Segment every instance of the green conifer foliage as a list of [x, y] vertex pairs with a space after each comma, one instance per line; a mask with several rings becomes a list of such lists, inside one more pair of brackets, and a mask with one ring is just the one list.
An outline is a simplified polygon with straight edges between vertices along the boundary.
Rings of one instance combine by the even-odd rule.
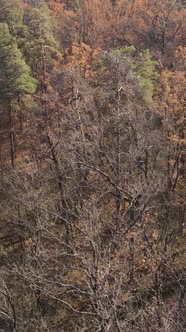
[[9, 27], [10, 33], [16, 36], [22, 28], [23, 24], [23, 8], [22, 8], [20, 0], [0, 0], [0, 22], [3, 23], [7, 23]]
[[137, 84], [137, 90], [136, 92], [147, 104], [152, 102], [153, 100], [154, 87], [154, 83], [158, 76], [156, 69], [156, 62], [152, 58], [150, 53], [148, 49], [144, 50], [137, 54], [136, 48], [133, 46], [127, 46], [122, 48], [117, 48], [108, 53], [108, 59], [111, 55], [112, 60], [114, 60], [115, 64], [119, 63], [119, 62], [124, 64], [130, 74], [135, 80]]
[[152, 60], [149, 50], [148, 49], [143, 51], [138, 55], [138, 56], [135, 62], [135, 75], [137, 76], [140, 88], [142, 89], [143, 95], [146, 102], [151, 102], [152, 100], [154, 88], [154, 81], [158, 76], [155, 66], [156, 65], [155, 61]]
[[40, 74], [46, 71], [50, 68], [52, 58], [54, 55], [57, 48], [56, 42], [54, 37], [53, 30], [48, 7], [45, 2], [42, 1], [34, 2], [34, 3], [32, 8], [28, 10], [26, 22], [28, 28], [29, 34], [26, 45], [26, 50], [25, 54], [28, 62], [36, 74]]
[[21, 52], [17, 46], [16, 38], [11, 35], [9, 31], [8, 25], [5, 23], [0, 23], [0, 103], [5, 105], [9, 119], [10, 146], [11, 165], [13, 169], [15, 166], [15, 136], [12, 117], [13, 105], [15, 102], [20, 100], [20, 98], [26, 94], [31, 94], [35, 92], [36, 86], [36, 81], [31, 75], [29, 66], [25, 62]]
[[36, 79], [32, 78], [29, 66], [25, 62], [22, 55], [21, 51], [18, 49], [16, 41], [14, 37], [10, 34], [8, 26], [6, 23], [0, 23], [0, 102], [10, 102], [21, 96], [21, 95], [34, 93], [36, 86]]

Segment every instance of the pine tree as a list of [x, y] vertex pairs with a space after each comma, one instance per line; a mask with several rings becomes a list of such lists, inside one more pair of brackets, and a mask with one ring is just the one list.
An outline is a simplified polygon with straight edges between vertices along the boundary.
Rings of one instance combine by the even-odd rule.
[[32, 8], [29, 7], [26, 17], [26, 22], [29, 32], [26, 47], [25, 54], [29, 64], [35, 72], [36, 76], [41, 75], [45, 72], [49, 70], [51, 63], [53, 57], [57, 48], [56, 43], [53, 32], [53, 29], [48, 7], [44, 1], [40, 0], [41, 1], [32, 1]]
[[154, 89], [154, 81], [158, 76], [158, 75], [155, 70], [155, 64], [156, 64], [152, 59], [149, 50], [147, 50], [149, 49], [145, 50], [139, 54], [136, 60], [135, 67], [135, 74], [137, 77], [139, 84], [140, 88], [141, 88], [144, 99], [147, 102], [151, 102], [152, 100]]
[[17, 47], [16, 39], [10, 34], [8, 26], [6, 23], [0, 23], [0, 103], [5, 105], [8, 112], [9, 117], [10, 135], [11, 157], [11, 163], [14, 168], [14, 132], [12, 126], [12, 106], [14, 102], [20, 100], [21, 97], [26, 94], [31, 94], [35, 92], [36, 86], [36, 80], [32, 78], [29, 66], [25, 62], [22, 55], [21, 51]]
[[11, 34], [15, 35], [16, 36], [18, 35], [23, 26], [23, 8], [22, 8], [20, 0], [0, 0], [0, 22], [3, 23], [7, 23]]
[[9, 102], [17, 98], [22, 94], [29, 93], [34, 93], [36, 85], [36, 81], [31, 77], [30, 68], [25, 62], [22, 55], [21, 51], [17, 48], [16, 40], [12, 36], [9, 31], [7, 23], [0, 23], [0, 100], [2, 101]]

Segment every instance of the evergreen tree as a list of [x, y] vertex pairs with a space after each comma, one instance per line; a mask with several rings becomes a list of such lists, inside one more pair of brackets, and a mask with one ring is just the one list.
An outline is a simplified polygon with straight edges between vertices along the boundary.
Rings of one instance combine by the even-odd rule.
[[25, 62], [22, 55], [21, 51], [18, 49], [15, 38], [10, 34], [7, 23], [0, 23], [0, 101], [6, 102], [10, 102], [21, 96], [21, 94], [30, 93], [34, 93], [36, 86], [36, 81], [31, 77], [30, 68]]
[[124, 61], [125, 64], [127, 60], [128, 62], [128, 70], [130, 69], [138, 85], [138, 92], [145, 102], [152, 102], [152, 100], [154, 89], [154, 82], [155, 80], [158, 76], [155, 66], [156, 66], [156, 62], [152, 60], [151, 55], [148, 49], [141, 52], [137, 54], [137, 52], [134, 46], [130, 46], [128, 47], [121, 48], [117, 49], [114, 49], [110, 54], [114, 55], [116, 64], [120, 59], [120, 61]]
[[155, 69], [155, 64], [156, 64], [152, 59], [149, 50], [147, 49], [140, 53], [137, 58], [135, 67], [135, 73], [138, 79], [139, 85], [142, 91], [145, 101], [149, 102], [153, 101], [152, 100], [154, 89], [154, 81], [158, 76]]
[[7, 23], [11, 34], [15, 35], [16, 36], [18, 35], [23, 26], [23, 8], [22, 8], [20, 0], [0, 0], [0, 22], [3, 23]]
[[15, 101], [20, 99], [24, 94], [31, 94], [35, 92], [36, 86], [36, 80], [32, 78], [29, 66], [25, 62], [20, 51], [17, 46], [16, 39], [10, 34], [8, 26], [6, 23], [0, 23], [0, 103], [5, 105], [8, 113], [9, 118], [10, 140], [10, 146], [11, 164], [14, 168], [15, 150], [14, 137], [14, 133], [12, 121], [12, 106]]
[[27, 41], [25, 53], [28, 62], [36, 74], [36, 75], [45, 73], [50, 68], [51, 62], [57, 48], [56, 46], [56, 42], [54, 37], [51, 19], [49, 14], [49, 10], [47, 4], [43, 1], [36, 1], [38, 2], [33, 1], [32, 5], [33, 7], [28, 9], [26, 20], [26, 23], [29, 31], [29, 35]]

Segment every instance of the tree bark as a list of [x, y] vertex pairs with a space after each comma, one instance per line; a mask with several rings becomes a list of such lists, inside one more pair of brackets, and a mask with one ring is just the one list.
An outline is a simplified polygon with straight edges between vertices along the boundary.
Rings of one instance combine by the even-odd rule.
[[12, 109], [11, 103], [10, 101], [8, 108], [9, 124], [9, 130], [10, 146], [10, 151], [11, 165], [14, 170], [15, 166], [15, 134], [13, 126]]

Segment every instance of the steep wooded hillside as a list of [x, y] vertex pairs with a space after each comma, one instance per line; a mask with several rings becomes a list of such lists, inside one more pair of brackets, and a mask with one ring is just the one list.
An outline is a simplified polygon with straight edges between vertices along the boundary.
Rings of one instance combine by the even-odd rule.
[[167, 0], [80, 0], [0, 0], [0, 330], [6, 332], [138, 332], [184, 332], [186, 328], [186, 266], [185, 181], [185, 80], [186, 58], [185, 33], [186, 10], [185, 1]]

